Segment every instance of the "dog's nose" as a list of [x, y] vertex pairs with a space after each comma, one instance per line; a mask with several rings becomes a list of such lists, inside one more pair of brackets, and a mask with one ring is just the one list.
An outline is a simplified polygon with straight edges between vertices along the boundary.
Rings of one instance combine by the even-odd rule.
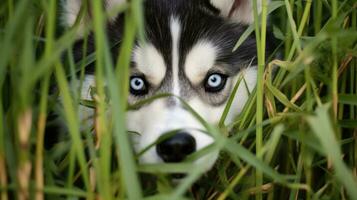
[[184, 132], [180, 132], [169, 138], [161, 142], [156, 146], [156, 150], [159, 156], [166, 162], [179, 162], [185, 159], [186, 156], [190, 154], [196, 150], [196, 142], [194, 138], [189, 134]]

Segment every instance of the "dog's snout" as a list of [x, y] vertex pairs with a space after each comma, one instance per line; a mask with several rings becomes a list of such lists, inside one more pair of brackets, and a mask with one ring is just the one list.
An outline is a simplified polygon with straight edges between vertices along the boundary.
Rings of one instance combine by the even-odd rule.
[[196, 149], [196, 142], [194, 138], [189, 134], [185, 132], [179, 132], [173, 136], [161, 142], [156, 146], [156, 150], [159, 156], [166, 162], [179, 162], [185, 159], [187, 155], [188, 155], [195, 151]]

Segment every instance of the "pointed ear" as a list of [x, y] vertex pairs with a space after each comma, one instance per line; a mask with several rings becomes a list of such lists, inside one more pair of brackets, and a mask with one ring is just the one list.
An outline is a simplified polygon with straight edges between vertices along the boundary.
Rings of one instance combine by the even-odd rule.
[[[253, 8], [253, 0], [209, 0], [211, 4], [212, 5], [220, 11], [220, 15], [224, 17], [228, 18], [234, 21], [235, 22], [245, 24], [249, 24], [253, 23], [254, 19]], [[262, 5], [262, 0], [257, 0], [258, 13], [262, 12], [261, 11]], [[271, 0], [267, 0], [269, 4], [270, 1]]]
[[[92, 12], [91, 9], [91, 0], [62, 0], [61, 3], [61, 24], [66, 28], [68, 28], [74, 25], [78, 17], [80, 17], [78, 34], [79, 36], [83, 35], [83, 32], [85, 27], [91, 19]], [[106, 12], [107, 11], [108, 11], [114, 7], [119, 5], [125, 2], [127, 0], [104, 0], [103, 2], [103, 6]], [[83, 12], [82, 16], [78, 16], [82, 14]], [[114, 19], [110, 19], [108, 20], [112, 20]], [[82, 8], [82, 13], [81, 11]]]

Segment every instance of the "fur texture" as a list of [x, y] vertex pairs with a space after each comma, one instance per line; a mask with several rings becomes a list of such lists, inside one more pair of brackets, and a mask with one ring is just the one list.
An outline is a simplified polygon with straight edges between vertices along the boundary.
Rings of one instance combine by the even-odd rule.
[[[231, 92], [239, 76], [243, 76], [247, 85], [241, 84], [236, 94], [226, 122], [232, 121], [241, 111], [256, 83], [256, 40], [252, 34], [236, 51], [232, 51], [235, 44], [246, 28], [248, 24], [253, 22], [252, 7], [250, 0], [240, 0], [238, 6], [232, 13], [233, 0], [146, 0], [144, 4], [145, 20], [146, 44], [136, 42], [132, 52], [131, 79], [131, 93], [128, 99], [129, 104], [133, 103], [160, 93], [171, 93], [182, 98], [207, 121], [213, 124], [218, 123]], [[203, 127], [195, 117], [191, 115], [177, 99], [173, 97], [156, 100], [138, 109], [127, 112], [127, 129], [141, 134], [132, 137], [135, 151], [139, 152], [152, 143], [165, 133], [179, 128], [195, 138], [195, 150], [199, 150], [214, 142], [213, 137], [206, 133]], [[107, 29], [107, 35], [110, 42], [119, 44], [111, 49], [113, 60], [117, 59], [118, 50], [122, 38], [123, 14], [108, 20]], [[64, 4], [64, 24], [72, 26], [79, 11], [81, 1], [73, 0], [66, 0]], [[79, 39], [74, 48], [74, 56], [76, 61], [80, 60], [84, 54], [90, 54], [95, 50], [92, 32], [88, 37], [88, 52], [83, 52], [82, 48], [84, 40]], [[163, 161], [154, 146], [138, 159], [143, 163], [159, 163]], [[211, 168], [218, 155], [218, 151], [199, 159], [196, 163], [207, 169]], [[87, 76], [82, 93], [82, 98], [88, 98], [86, 91], [91, 85], [95, 86], [94, 79], [89, 77], [93, 72], [94, 66], [90, 65], [86, 67]], [[106, 9], [114, 4], [121, 4], [120, 0], [116, 1], [112, 0], [103, 4]], [[145, 90], [139, 91], [134, 90], [145, 85]], [[220, 88], [211, 86], [219, 83]], [[267, 51], [269, 55], [269, 42]], [[83, 21], [81, 26], [86, 26]], [[90, 17], [84, 19], [90, 21]]]

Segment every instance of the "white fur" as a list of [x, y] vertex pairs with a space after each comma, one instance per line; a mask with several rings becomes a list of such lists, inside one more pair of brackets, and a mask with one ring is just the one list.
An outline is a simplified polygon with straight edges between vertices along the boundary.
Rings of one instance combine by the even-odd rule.
[[[62, 9], [62, 13], [61, 24], [68, 28], [69, 27], [73, 26], [79, 14], [82, 4], [82, 0], [63, 0], [61, 1]], [[78, 37], [82, 37], [84, 33], [85, 27], [87, 24], [88, 26], [88, 21], [90, 20], [88, 14], [85, 14], [81, 20], [79, 24], [79, 26], [77, 34]], [[111, 9], [127, 1], [125, 0], [106, 0], [105, 3], [106, 7], [105, 8], [105, 12], [107, 12]], [[110, 19], [108, 20], [113, 20], [114, 18], [114, 17]]]
[[[110, 13], [111, 14], [110, 11], [114, 9], [115, 11], [115, 8], [122, 4], [126, 2], [126, 0], [106, 0], [106, 11]], [[115, 19], [116, 17], [116, 15], [114, 15], [109, 17], [111, 18], [109, 20], [111, 21]]]
[[249, 95], [253, 90], [255, 88], [257, 79], [257, 70], [255, 66], [254, 67], [250, 67], [241, 71], [234, 79], [234, 85], [242, 75], [244, 77], [243, 78], [239, 85], [230, 109], [227, 116], [225, 123], [229, 123], [233, 122], [234, 118], [241, 112], [249, 97]]
[[234, 0], [210, 0], [211, 4], [220, 10], [220, 14], [225, 17], [227, 17], [233, 4]]
[[75, 23], [77, 16], [79, 13], [81, 5], [81, 0], [63, 0], [62, 3], [62, 9], [63, 13], [61, 22], [63, 22], [61, 23], [67, 27], [69, 27], [71, 26]]
[[125, 0], [106, 0], [106, 7], [107, 9], [111, 9], [119, 5], [124, 3], [125, 2], [127, 1]]
[[198, 43], [193, 46], [193, 47], [187, 55], [184, 68], [185, 72], [185, 74], [188, 78], [193, 84], [197, 84], [201, 82], [205, 77], [207, 73], [208, 70], [214, 66], [217, 53], [217, 50], [211, 42], [207, 41], [199, 41]]
[[[168, 107], [167, 104], [166, 99], [159, 99], [137, 110], [127, 112], [127, 126], [128, 130], [137, 132], [141, 135], [132, 135], [135, 151], [139, 152], [157, 140], [162, 135], [167, 132], [177, 129], [185, 129], [196, 139], [196, 149], [199, 150], [213, 143], [214, 141], [212, 137], [198, 130], [204, 130], [204, 128], [200, 122], [189, 112], [177, 103], [175, 107]], [[180, 94], [178, 71], [179, 71], [179, 42], [181, 29], [179, 20], [172, 18], [170, 24], [172, 40], [172, 74], [173, 86], [172, 93], [179, 96]], [[138, 159], [142, 163], [159, 163], [164, 161], [157, 155], [156, 148], [152, 147]], [[208, 170], [214, 163], [218, 155], [218, 152], [214, 152], [199, 159], [196, 163]], [[198, 50], [204, 50], [203, 47]]]
[[145, 74], [145, 75], [147, 79], [151, 84], [158, 85], [160, 84], [164, 77], [166, 72], [166, 66], [162, 55], [153, 45], [149, 44], [139, 46], [135, 47], [134, 51], [133, 52], [133, 60], [136, 64], [138, 70]]
[[[168, 108], [165, 99], [159, 99], [137, 110], [127, 112], [127, 126], [128, 130], [140, 133], [140, 135], [133, 134], [132, 136], [136, 152], [139, 152], [157, 140], [160, 136], [166, 132], [178, 129], [187, 129], [195, 139], [197, 144], [197, 151], [213, 143], [214, 141], [212, 137], [195, 129], [204, 130], [204, 127], [186, 110], [179, 106], [172, 108]], [[252, 67], [242, 71], [227, 83], [233, 86], [241, 75], [245, 78], [249, 92], [247, 90], [243, 80], [240, 84], [232, 104], [232, 107], [227, 116], [226, 123], [230, 123], [240, 113], [248, 98], [249, 94], [254, 88], [256, 84], [256, 67]], [[225, 104], [217, 107], [207, 104], [198, 97], [196, 97], [188, 101], [188, 104], [208, 122], [212, 124], [217, 124], [219, 121], [225, 107]], [[160, 163], [164, 161], [157, 155], [155, 147], [152, 147], [138, 159], [142, 163]], [[218, 156], [218, 152], [214, 152], [203, 157], [196, 161], [196, 164], [208, 170], [214, 163]]]
[[[241, 0], [241, 2], [239, 6], [234, 12], [230, 19], [236, 22], [245, 24], [249, 24], [253, 23], [254, 19], [253, 10], [253, 0]], [[210, 0], [211, 4], [220, 10], [223, 17], [228, 17], [230, 11], [234, 2], [234, 0]], [[257, 3], [258, 13], [260, 13], [262, 9], [262, 0], [257, 0]], [[270, 2], [270, 0], [266, 1]]]
[[[228, 81], [227, 84], [231, 84], [233, 90], [233, 87], [241, 75], [244, 79], [241, 81], [236, 93], [230, 109], [227, 116], [225, 123], [229, 123], [233, 122], [234, 118], [241, 112], [248, 99], [250, 92], [255, 88], [256, 84], [256, 76], [257, 74], [256, 67], [251, 67], [244, 70], [237, 75], [233, 78]], [[212, 124], [216, 124], [218, 123], [226, 105], [226, 104], [219, 106], [212, 106], [206, 103], [197, 97], [188, 102], [191, 107], [198, 113], [208, 122]], [[245, 86], [244, 80], [245, 80], [246, 84]], [[228, 88], [228, 86], [225, 87]]]
[[[158, 99], [144, 106], [137, 110], [128, 111], [126, 117], [127, 130], [137, 132], [141, 135], [132, 134], [135, 152], [139, 152], [154, 142], [162, 135], [167, 132], [177, 129], [185, 129], [195, 138], [197, 147], [195, 149], [199, 150], [213, 143], [214, 139], [210, 136], [198, 130], [205, 130], [202, 125], [190, 112], [186, 110], [178, 103], [173, 107], [168, 107], [166, 99]], [[178, 18], [171, 17], [170, 24], [170, 30], [172, 41], [172, 66], [166, 66], [164, 59], [160, 52], [151, 44], [140, 45], [135, 47], [133, 53], [133, 60], [136, 64], [138, 71], [144, 73], [150, 84], [159, 85], [165, 77], [167, 68], [171, 67], [172, 71], [172, 89], [171, 93], [180, 97], [179, 62], [179, 49], [181, 29], [181, 23]], [[207, 73], [215, 64], [218, 49], [211, 43], [204, 39], [193, 46], [186, 58], [184, 72], [192, 84], [198, 84], [204, 79]], [[226, 119], [226, 123], [230, 123], [241, 111], [247, 100], [250, 92], [256, 86], [256, 67], [251, 67], [243, 71], [239, 74], [229, 79], [224, 90], [228, 93], [227, 89], [232, 89], [241, 74], [243, 74], [248, 87], [248, 92], [243, 81], [241, 83], [236, 94], [231, 108]], [[190, 99], [187, 103], [208, 122], [214, 124], [218, 123], [224, 109], [225, 105], [217, 106], [212, 106], [201, 99], [198, 94]], [[80, 10], [81, 0], [68, 0], [63, 4], [65, 13], [63, 20], [67, 27], [72, 26], [74, 23]], [[252, 5], [250, 0], [243, 0], [240, 8], [232, 15], [232, 20], [242, 23], [253, 23]], [[87, 118], [93, 118], [95, 110], [84, 106], [79, 106], [80, 119], [82, 124], [82, 130], [92, 127], [93, 121]], [[95, 78], [91, 75], [86, 75], [83, 84], [81, 94], [81, 98], [85, 100], [93, 100], [89, 89], [95, 85]], [[164, 161], [158, 155], [155, 147], [152, 147], [138, 159], [142, 163], [160, 163]], [[211, 0], [214, 6], [221, 10], [222, 16], [227, 17], [234, 0]], [[203, 157], [196, 161], [197, 165], [208, 170], [214, 163], [218, 155], [217, 151]], [[125, 1], [126, 0], [107, 0], [105, 9], [109, 9]], [[80, 24], [80, 30], [83, 31], [86, 20], [90, 19], [85, 17]], [[259, 10], [261, 10], [261, 0], [259, 0]]]
[[91, 88], [95, 87], [95, 76], [93, 75], [85, 75], [83, 81], [81, 91], [81, 99], [84, 100], [93, 100], [91, 94]]
[[[93, 126], [93, 121], [95, 113], [94, 109], [83, 105], [79, 105], [78, 108], [78, 114], [81, 126], [81, 131], [88, 130], [90, 130]], [[92, 101], [94, 100], [91, 93], [91, 88], [95, 87], [95, 76], [93, 75], [85, 75], [83, 81], [80, 95], [80, 99], [83, 100]], [[73, 87], [76, 88], [78, 87]]]
[[179, 20], [173, 17], [172, 16], [170, 23], [170, 27], [172, 42], [172, 69], [173, 89], [172, 93], [175, 95], [179, 95], [180, 90], [179, 87], [179, 79], [178, 75], [179, 69], [179, 43], [181, 31], [181, 26]]
[[[214, 142], [213, 138], [211, 136], [196, 130], [204, 130], [204, 128], [188, 111], [180, 107], [176, 107], [172, 109], [167, 108], [165, 99], [159, 99], [137, 111], [129, 111], [127, 114], [127, 130], [139, 132], [142, 135], [132, 135], [135, 150], [139, 152], [149, 145], [156, 141], [163, 133], [178, 129], [186, 129], [196, 139], [197, 150], [199, 150]], [[152, 147], [144, 154], [139, 159], [141, 163], [160, 163], [164, 161], [157, 155], [155, 147]], [[196, 161], [200, 166], [210, 168], [213, 164], [217, 157], [218, 152], [206, 156]]]

